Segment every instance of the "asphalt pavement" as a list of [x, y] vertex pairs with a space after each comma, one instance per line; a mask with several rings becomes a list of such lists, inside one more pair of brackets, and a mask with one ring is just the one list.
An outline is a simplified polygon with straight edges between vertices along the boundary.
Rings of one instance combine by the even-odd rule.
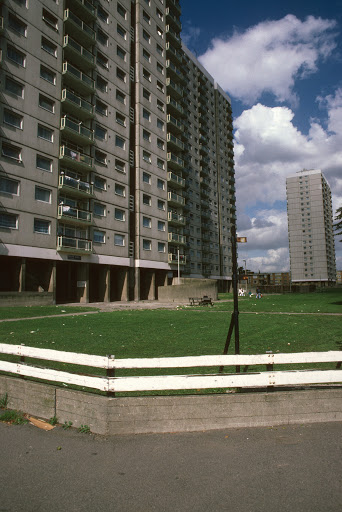
[[61, 426], [47, 432], [32, 425], [8, 425], [0, 422], [0, 453], [1, 467], [0, 490], [0, 512], [80, 511], [159, 512], [216, 512], [220, 511], [239, 512], [262, 512], [266, 511], [287, 512], [340, 512], [342, 508], [342, 423], [333, 422], [307, 425], [232, 429], [205, 432], [115, 436], [108, 437], [81, 433], [74, 429], [63, 430]]

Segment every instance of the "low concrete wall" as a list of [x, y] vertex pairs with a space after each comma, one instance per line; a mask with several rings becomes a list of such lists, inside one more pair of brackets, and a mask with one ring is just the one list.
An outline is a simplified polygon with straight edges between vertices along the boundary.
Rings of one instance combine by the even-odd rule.
[[227, 428], [269, 426], [288, 424], [342, 421], [342, 388], [300, 390], [288, 391], [231, 393], [219, 395], [194, 395], [145, 397], [124, 397], [112, 398], [33, 382], [13, 377], [0, 376], [0, 397], [7, 393], [9, 399], [8, 406], [39, 417], [48, 419], [56, 415], [60, 423], [72, 421], [74, 427], [78, 427], [82, 424], [89, 426], [92, 432], [105, 435], [196, 431]]
[[53, 292], [0, 292], [0, 306], [38, 306], [53, 305], [54, 301]]
[[161, 302], [170, 302], [189, 303], [189, 297], [202, 297], [206, 295], [212, 298], [212, 300], [217, 300], [218, 296], [218, 285], [216, 280], [206, 279], [180, 278], [179, 284], [174, 284], [171, 286], [158, 287], [158, 300]]

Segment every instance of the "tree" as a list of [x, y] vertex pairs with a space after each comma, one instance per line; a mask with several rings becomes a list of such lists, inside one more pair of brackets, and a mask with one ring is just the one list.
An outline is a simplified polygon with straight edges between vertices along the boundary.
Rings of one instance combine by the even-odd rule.
[[[334, 230], [336, 231], [336, 235], [342, 235], [342, 207], [341, 207], [336, 210], [335, 222], [336, 221], [337, 221], [334, 225]], [[342, 243], [342, 240], [340, 240], [341, 241]]]

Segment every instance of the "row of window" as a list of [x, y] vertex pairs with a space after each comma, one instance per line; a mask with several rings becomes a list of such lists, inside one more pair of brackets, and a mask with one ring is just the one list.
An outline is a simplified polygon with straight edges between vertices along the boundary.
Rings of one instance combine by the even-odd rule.
[[[18, 215], [2, 212], [0, 212], [0, 227], [7, 229], [18, 229]], [[33, 230], [35, 233], [46, 234], [50, 234], [51, 226], [51, 222], [44, 219], [34, 218]]]

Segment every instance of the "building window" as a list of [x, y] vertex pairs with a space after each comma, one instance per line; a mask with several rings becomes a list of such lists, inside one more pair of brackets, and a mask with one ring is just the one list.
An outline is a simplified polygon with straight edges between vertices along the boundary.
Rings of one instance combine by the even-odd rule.
[[143, 30], [143, 39], [149, 43], [150, 45], [150, 35], [147, 31]]
[[147, 152], [148, 151], [143, 151], [143, 160], [148, 163], [151, 163], [151, 153]]
[[107, 130], [101, 126], [97, 124], [96, 123], [95, 130], [95, 137], [100, 140], [107, 140]]
[[4, 142], [2, 144], [2, 156], [21, 162], [22, 160], [21, 152], [21, 148], [12, 145]]
[[0, 192], [13, 195], [19, 195], [19, 183], [18, 181], [3, 177], [0, 177]]
[[161, 28], [157, 26], [156, 28], [157, 32], [157, 35], [161, 38], [163, 38], [163, 32]]
[[149, 101], [151, 101], [151, 94], [147, 89], [143, 88], [143, 97]]
[[54, 72], [42, 65], [40, 67], [40, 77], [54, 85], [55, 85], [56, 81], [56, 75]]
[[26, 23], [25, 23], [16, 16], [9, 12], [8, 15], [8, 26], [13, 30], [21, 35], [25, 37], [27, 36], [27, 27]]
[[151, 23], [151, 19], [150, 17], [144, 9], [143, 11], [143, 19], [146, 23], [150, 24]]
[[165, 168], [165, 162], [162, 160], [158, 158], [157, 159], [157, 167], [164, 170]]
[[18, 216], [13, 214], [6, 213], [0, 212], [0, 227], [10, 229], [18, 229]]
[[157, 205], [159, 210], [161, 210], [165, 211], [165, 202], [161, 200], [158, 199], [158, 201]]
[[125, 236], [120, 234], [114, 234], [114, 245], [124, 247], [125, 245]]
[[95, 188], [100, 190], [105, 191], [107, 190], [107, 185], [106, 180], [97, 176], [95, 176], [94, 184]]
[[106, 47], [108, 47], [108, 37], [102, 30], [98, 28], [97, 33], [97, 41], [101, 44]]
[[125, 139], [124, 139], [121, 137], [117, 135], [116, 135], [115, 139], [115, 143], [116, 147], [118, 147], [122, 149], [125, 149]]
[[125, 197], [125, 188], [124, 186], [117, 183], [115, 185], [115, 194], [121, 196], [121, 197]]
[[96, 230], [94, 230], [93, 235], [93, 241], [96, 243], [105, 243], [105, 232]]
[[125, 162], [122, 161], [118, 159], [115, 159], [115, 168], [118, 172], [125, 173], [126, 171], [126, 166]]
[[50, 234], [50, 222], [46, 220], [34, 218], [34, 231], [35, 233], [44, 234]]
[[143, 227], [150, 228], [151, 228], [151, 218], [144, 216], [143, 217]]
[[120, 91], [118, 90], [116, 90], [116, 99], [120, 102], [124, 104], [125, 104], [126, 100], [126, 95]]
[[35, 189], [35, 200], [44, 202], [49, 203], [51, 203], [51, 190], [36, 186]]
[[109, 69], [109, 62], [107, 58], [101, 53], [98, 50], [96, 58], [97, 64], [101, 66], [102, 68]]
[[144, 183], [151, 184], [151, 175], [149, 173], [143, 172], [143, 174], [142, 178]]
[[45, 171], [52, 172], [52, 160], [48, 158], [38, 154], [36, 158], [36, 167]]
[[41, 94], [39, 94], [39, 107], [49, 111], [49, 112], [54, 113], [55, 109], [55, 102], [45, 96], [44, 96]]
[[126, 127], [126, 120], [125, 116], [117, 112], [116, 113], [116, 122], [122, 126]]
[[147, 51], [144, 47], [143, 50], [143, 57], [149, 62], [151, 62], [151, 56], [149, 52], [147, 52]]
[[97, 14], [99, 19], [103, 22], [107, 24], [108, 24], [108, 21], [109, 17], [107, 12], [103, 9], [99, 3], [97, 5]]
[[99, 90], [103, 92], [107, 92], [108, 90], [108, 82], [101, 77], [102, 76], [97, 75], [96, 80], [96, 85]]
[[94, 209], [93, 211], [95, 216], [105, 217], [106, 215], [106, 208], [104, 204], [102, 204], [95, 202], [94, 205]]
[[147, 195], [148, 194], [143, 194], [143, 204], [147, 206], [151, 206], [151, 196]]
[[164, 86], [161, 82], [157, 80], [157, 85], [156, 83], [157, 88], [160, 92], [164, 93]]
[[44, 37], [42, 37], [41, 40], [41, 48], [52, 56], [57, 57], [57, 46], [49, 40]]
[[143, 139], [149, 142], [151, 142], [151, 133], [148, 131], [144, 129], [143, 130]]
[[115, 220], [121, 221], [125, 221], [125, 211], [120, 209], [115, 208], [115, 211], [114, 216]]
[[17, 114], [12, 111], [5, 109], [4, 110], [4, 114], [3, 119], [4, 123], [13, 127], [21, 129], [23, 128], [23, 116]]
[[158, 148], [164, 150], [165, 148], [165, 144], [163, 140], [158, 138], [157, 139], [157, 144]]
[[165, 190], [165, 182], [162, 180], [158, 178], [157, 181], [157, 188], [161, 190]]
[[125, 19], [126, 19], [127, 13], [126, 9], [124, 9], [124, 8], [119, 2], [117, 5], [117, 12]]
[[143, 108], [143, 118], [149, 121], [150, 121], [151, 115], [151, 114], [147, 109]]
[[117, 56], [123, 60], [125, 61], [126, 59], [126, 51], [124, 51], [121, 47], [117, 45]]
[[157, 119], [157, 126], [160, 130], [164, 131], [164, 122], [162, 121], [158, 118]]
[[152, 244], [151, 240], [143, 239], [143, 249], [149, 251], [151, 251], [152, 245]]
[[5, 85], [5, 87], [6, 91], [12, 94], [22, 98], [24, 97], [24, 86], [20, 83], [6, 76]]
[[157, 99], [157, 107], [161, 112], [165, 112], [165, 104], [161, 101]]
[[161, 221], [158, 221], [158, 230], [161, 231], [165, 231], [165, 222]]
[[157, 71], [161, 73], [162, 74], [164, 74], [164, 69], [162, 65], [158, 62], [157, 63]]
[[164, 51], [162, 47], [158, 44], [156, 46], [157, 53], [162, 56], [164, 55]]
[[25, 67], [26, 63], [26, 55], [10, 45], [7, 45], [7, 58], [10, 60], [23, 67]]
[[150, 82], [151, 82], [151, 73], [149, 72], [144, 68], [143, 69], [143, 78], [144, 78]]
[[116, 74], [117, 78], [124, 82], [126, 82], [126, 74], [121, 68], [117, 67], [116, 70]]
[[158, 242], [158, 252], [165, 253], [166, 251], [166, 244], [162, 242]]
[[126, 32], [126, 31], [121, 25], [117, 24], [117, 33], [126, 40], [127, 33]]
[[55, 30], [58, 31], [58, 19], [48, 11], [45, 9], [43, 9], [43, 13], [42, 17], [45, 23]]
[[103, 165], [107, 165], [107, 155], [104, 153], [98, 150], [95, 150], [95, 161]]
[[38, 138], [40, 138], [50, 142], [53, 142], [53, 137], [54, 133], [53, 130], [50, 129], [42, 125], [38, 125], [38, 135], [37, 133]]

